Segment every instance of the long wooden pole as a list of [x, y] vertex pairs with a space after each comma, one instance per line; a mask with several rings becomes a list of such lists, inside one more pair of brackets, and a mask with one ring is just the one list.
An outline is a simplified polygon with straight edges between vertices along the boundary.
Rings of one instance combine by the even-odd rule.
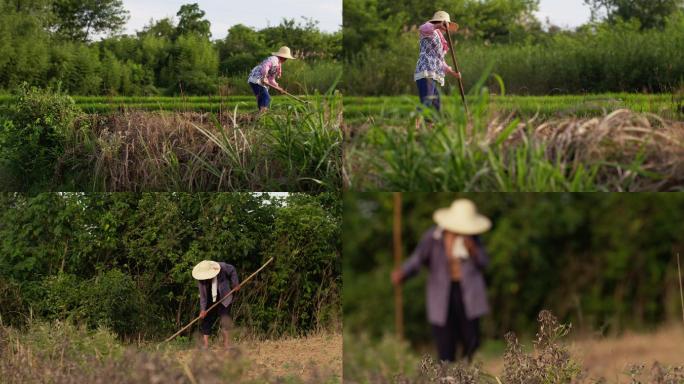
[[[446, 33], [448, 40], [449, 47], [451, 54], [452, 59], [456, 72], [460, 73], [460, 69], [457, 61], [451, 35], [449, 31], [447, 25], [447, 29]], [[466, 114], [469, 116], [468, 108], [465, 96], [464, 86], [463, 85], [462, 78], [459, 77], [458, 79], [460, 90], [460, 92]]]
[[682, 286], [682, 276], [680, 262], [680, 256], [678, 252], [677, 254], [677, 260], [679, 283], [680, 293], [680, 297], [682, 308], [682, 319], [684, 322], [684, 290]]
[[[395, 270], [401, 267], [402, 252], [401, 231], [402, 200], [401, 196], [401, 192], [394, 192], [394, 203], [393, 234], [393, 242], [394, 264]], [[394, 290], [395, 312], [395, 326], [397, 337], [401, 340], [403, 337], [404, 332], [403, 315], [403, 307], [402, 290], [400, 284], [396, 284]]]
[[278, 91], [302, 103], [308, 104], [310, 102], [306, 100], [304, 100], [292, 94], [281, 88], [276, 88]]
[[[261, 271], [270, 263], [275, 259], [272, 257], [257, 270], [245, 279], [221, 299], [208, 308], [206, 312], [210, 311], [220, 304], [226, 299], [233, 293], [239, 289]], [[174, 334], [168, 338], [162, 342], [167, 342], [173, 339], [191, 326], [201, 318], [199, 316], [193, 320]]]

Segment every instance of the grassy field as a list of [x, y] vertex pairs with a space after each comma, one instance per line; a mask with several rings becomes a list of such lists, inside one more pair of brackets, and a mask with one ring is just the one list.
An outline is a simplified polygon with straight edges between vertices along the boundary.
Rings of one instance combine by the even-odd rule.
[[674, 95], [611, 94], [587, 96], [556, 96], [538, 97], [489, 95], [485, 92], [468, 98], [470, 114], [465, 115], [459, 96], [443, 96], [443, 111], [438, 115], [429, 110], [418, 111], [415, 96], [391, 97], [349, 97], [344, 99], [345, 119], [345, 160], [344, 180], [347, 188], [357, 190], [472, 191], [673, 191], [684, 189], [684, 168], [680, 159], [684, 156], [684, 128], [681, 99]]
[[[492, 95], [490, 101], [491, 110], [500, 113], [512, 113], [530, 117], [536, 114], [546, 117], [561, 116], [595, 116], [618, 109], [626, 108], [636, 112], [648, 112], [674, 119], [683, 117], [684, 99], [680, 96], [669, 94], [654, 95], [626, 93], [609, 93], [592, 95], [532, 96], [502, 96]], [[142, 96], [135, 97], [119, 96], [72, 96], [76, 104], [87, 113], [100, 113], [117, 112], [123, 110], [220, 112], [232, 111], [237, 107], [243, 114], [257, 109], [253, 96], [190, 96], [186, 97]], [[344, 112], [346, 123], [352, 125], [363, 122], [369, 118], [381, 119], [402, 119], [416, 110], [417, 97], [413, 95], [374, 97], [344, 96]], [[274, 111], [289, 105], [296, 105], [297, 102], [285, 96], [272, 95]], [[454, 104], [460, 105], [460, 99], [452, 95], [442, 97], [442, 101], [447, 109]], [[0, 95], [0, 106], [16, 100], [14, 95]], [[308, 96], [307, 101], [320, 102], [323, 96]], [[469, 97], [470, 103], [477, 102], [477, 97]]]
[[[97, 113], [102, 114], [119, 112], [127, 110], [187, 112], [189, 111], [223, 113], [233, 112], [237, 108], [242, 114], [256, 112], [257, 108], [255, 98], [251, 96], [232, 96], [192, 96], [182, 97], [160, 96], [71, 96], [77, 106], [87, 113]], [[281, 110], [288, 106], [298, 105], [298, 102], [286, 96], [278, 95], [272, 95], [272, 106], [275, 111]], [[16, 100], [16, 96], [5, 94], [0, 96], [0, 106], [11, 103]], [[317, 104], [323, 100], [323, 96], [305, 96], [307, 100]]]
[[230, 350], [220, 349], [218, 340], [208, 352], [199, 348], [199, 341], [184, 337], [162, 345], [148, 341], [122, 342], [106, 329], [91, 331], [65, 323], [58, 322], [53, 324], [35, 323], [22, 332], [5, 326], [0, 327], [0, 351], [3, 357], [0, 363], [0, 374], [3, 383], [63, 383], [86, 382], [117, 383], [147, 382], [182, 383], [259, 383], [268, 382], [291, 383], [320, 383], [333, 384], [342, 382], [342, 336], [338, 333], [325, 332], [305, 337], [268, 340], [235, 336]]
[[[544, 118], [573, 116], [574, 117], [588, 117], [597, 116], [619, 109], [627, 109], [637, 112], [645, 112], [657, 114], [666, 118], [675, 119], [684, 117], [684, 98], [670, 94], [660, 94], [656, 95], [624, 93], [610, 93], [606, 94], [582, 95], [536, 96], [506, 96], [491, 95], [489, 101], [489, 112], [495, 114], [513, 114], [525, 118], [529, 118], [535, 115]], [[388, 121], [399, 121], [416, 112], [417, 96], [411, 95], [404, 96], [372, 97], [362, 97], [348, 96], [344, 98], [345, 110], [345, 121], [350, 125], [362, 124], [370, 119]], [[441, 101], [446, 109], [461, 105], [460, 96], [451, 95], [447, 96], [442, 95]], [[467, 98], [470, 105], [479, 102], [479, 97], [472, 96]]]

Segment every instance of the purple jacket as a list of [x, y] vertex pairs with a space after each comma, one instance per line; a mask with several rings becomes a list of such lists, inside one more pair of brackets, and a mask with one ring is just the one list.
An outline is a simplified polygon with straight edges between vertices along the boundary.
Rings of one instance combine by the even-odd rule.
[[[239, 285], [238, 275], [234, 266], [223, 262], [218, 262], [221, 268], [221, 270], [217, 276], [218, 291], [217, 294], [217, 301], [224, 297], [233, 288]], [[207, 289], [204, 282], [208, 282], [209, 289], [211, 289], [211, 278], [210, 280], [198, 281], [198, 285], [200, 296], [200, 309], [204, 312], [207, 308], [208, 299], [206, 294]], [[231, 294], [228, 299], [225, 300], [221, 303], [226, 307], [232, 303], [233, 295]]]
[[[426, 232], [410, 258], [403, 264], [402, 269], [405, 280], [417, 274], [422, 266], [429, 268], [426, 292], [428, 321], [432, 324], [442, 326], [446, 324], [448, 312], [448, 307], [451, 281], [450, 270], [442, 236], [443, 231], [435, 226]], [[488, 264], [488, 256], [479, 239], [474, 237], [480, 251], [478, 255], [472, 255], [467, 259], [461, 261], [461, 287], [466, 315], [469, 319], [479, 318], [489, 312], [489, 307], [487, 299], [485, 282], [482, 272], [483, 268]]]

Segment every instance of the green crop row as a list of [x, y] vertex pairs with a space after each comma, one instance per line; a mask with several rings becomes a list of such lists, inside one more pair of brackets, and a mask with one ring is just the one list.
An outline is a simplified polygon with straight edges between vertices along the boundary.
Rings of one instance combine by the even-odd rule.
[[[658, 114], [668, 118], [678, 118], [680, 114], [682, 101], [677, 101], [673, 95], [665, 94], [650, 95], [644, 94], [612, 93], [610, 94], [545, 96], [491, 96], [489, 101], [490, 111], [502, 113], [516, 113], [522, 116], [532, 116], [536, 114], [547, 117], [568, 115], [581, 116], [594, 116], [624, 108], [639, 112], [645, 112]], [[391, 97], [345, 97], [345, 118], [349, 123], [370, 118], [406, 118], [419, 107], [417, 96], [393, 96]], [[441, 97], [443, 106], [449, 108], [462, 103], [459, 96], [450, 95]], [[476, 101], [474, 97], [468, 97], [467, 101], [472, 104]]]
[[[179, 97], [160, 97], [156, 96], [150, 97], [126, 97], [120, 96], [114, 97], [92, 96], [73, 96], [72, 98], [78, 107], [89, 113], [106, 113], [125, 109], [177, 111], [208, 111], [233, 110], [236, 106], [241, 111], [256, 109], [256, 103], [253, 96], [231, 96], [227, 97], [207, 96]], [[273, 96], [273, 104], [276, 109], [283, 105], [291, 105], [297, 102], [285, 96]], [[0, 106], [14, 102], [17, 98], [12, 95], [0, 95]], [[321, 101], [321, 96], [308, 96], [307, 100]]]

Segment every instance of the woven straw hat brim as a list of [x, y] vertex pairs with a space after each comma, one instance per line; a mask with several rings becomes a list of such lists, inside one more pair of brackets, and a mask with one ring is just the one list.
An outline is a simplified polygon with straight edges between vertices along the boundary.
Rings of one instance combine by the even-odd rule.
[[220, 271], [220, 267], [219, 263], [212, 261], [208, 260], [204, 260], [196, 265], [193, 269], [192, 274], [193, 278], [197, 280], [206, 280], [211, 279], [218, 275]]
[[466, 235], [478, 235], [487, 232], [492, 226], [490, 219], [474, 211], [470, 212], [457, 209], [453, 205], [448, 208], [441, 208], [434, 212], [433, 217], [438, 226], [451, 232]]
[[287, 47], [282, 47], [276, 52], [271, 52], [272, 55], [288, 59], [295, 60], [297, 59], [291, 55], [291, 50]]

